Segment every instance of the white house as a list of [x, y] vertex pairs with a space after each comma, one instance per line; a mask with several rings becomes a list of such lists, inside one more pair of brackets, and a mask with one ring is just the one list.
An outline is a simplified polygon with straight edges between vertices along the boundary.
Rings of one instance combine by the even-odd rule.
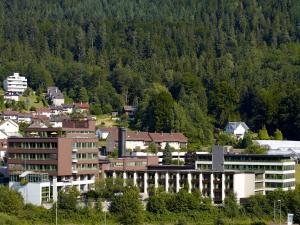
[[56, 86], [52, 87], [48, 87], [47, 90], [47, 98], [52, 101], [52, 104], [56, 106], [60, 106], [64, 104], [64, 96], [62, 92], [57, 88], [59, 87], [55, 87]]
[[17, 94], [13, 92], [6, 92], [4, 95], [4, 99], [6, 100], [17, 101], [15, 102], [19, 101], [19, 94]]
[[[15, 122], [14, 121], [9, 119], [10, 120], [4, 120], [0, 122], [0, 131], [4, 132], [8, 137], [11, 136], [17, 136], [15, 135], [19, 136], [19, 125]], [[0, 139], [5, 139], [1, 137], [0, 137]]]
[[228, 122], [228, 123], [225, 128], [225, 132], [233, 135], [238, 139], [244, 138], [245, 133], [248, 132], [249, 128], [246, 124], [247, 123], [241, 122]]
[[14, 73], [12, 76], [8, 76], [7, 79], [4, 80], [3, 85], [5, 91], [15, 93], [22, 95], [27, 88], [27, 80], [25, 77], [21, 76], [19, 76], [19, 73]]

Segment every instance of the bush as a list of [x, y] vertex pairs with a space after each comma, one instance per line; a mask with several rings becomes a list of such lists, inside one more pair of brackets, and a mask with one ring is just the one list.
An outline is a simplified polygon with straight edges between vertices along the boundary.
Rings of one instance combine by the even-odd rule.
[[23, 199], [21, 195], [17, 192], [5, 186], [0, 186], [0, 212], [7, 213], [7, 214], [16, 216], [20, 214], [24, 207]]

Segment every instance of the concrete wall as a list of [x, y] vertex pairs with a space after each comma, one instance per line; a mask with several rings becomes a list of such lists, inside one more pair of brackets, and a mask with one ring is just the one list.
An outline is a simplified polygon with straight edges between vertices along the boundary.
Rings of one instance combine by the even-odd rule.
[[233, 190], [236, 195], [237, 199], [250, 197], [250, 196], [255, 194], [255, 174], [250, 174], [234, 174]]
[[42, 196], [41, 198], [42, 191], [42, 187], [49, 187], [49, 191], [50, 189], [50, 182], [36, 183], [29, 183], [25, 185], [20, 185], [20, 183], [18, 182], [9, 182], [9, 187], [14, 189], [19, 192], [22, 196], [23, 198], [25, 203], [28, 203], [36, 205], [41, 205], [42, 203]]

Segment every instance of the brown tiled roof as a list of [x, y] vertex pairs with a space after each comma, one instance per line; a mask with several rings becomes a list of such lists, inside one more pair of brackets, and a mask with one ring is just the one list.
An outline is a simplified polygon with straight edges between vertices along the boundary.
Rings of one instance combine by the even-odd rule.
[[127, 135], [126, 140], [131, 141], [142, 141], [151, 142], [151, 139], [148, 132], [131, 131], [127, 131]]
[[2, 114], [6, 116], [17, 116], [19, 113], [20, 112], [9, 110], [5, 111], [2, 113]]
[[49, 113], [52, 111], [48, 108], [46, 107], [40, 107], [42, 108], [37, 108], [35, 111], [38, 113], [46, 112]]
[[89, 109], [89, 104], [87, 103], [75, 103], [75, 107], [77, 108], [84, 109]]
[[101, 127], [103, 128], [99, 128], [101, 132], [109, 132], [111, 135], [112, 140], [115, 142], [119, 141], [118, 140], [118, 127]]
[[151, 138], [153, 142], [179, 142], [183, 143], [187, 142], [187, 138], [181, 133], [149, 133], [149, 135]]

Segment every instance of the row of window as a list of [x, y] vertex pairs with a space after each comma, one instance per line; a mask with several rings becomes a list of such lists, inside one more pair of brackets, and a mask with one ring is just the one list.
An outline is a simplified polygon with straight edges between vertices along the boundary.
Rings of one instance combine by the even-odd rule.
[[18, 143], [20, 142], [12, 143], [10, 142], [8, 145], [9, 148], [24, 149], [56, 149], [57, 147], [57, 143], [53, 142], [28, 142]]
[[77, 159], [84, 159], [82, 160], [87, 159], [97, 159], [97, 157], [98, 157], [96, 153], [77, 153], [76, 155]]
[[44, 165], [28, 164], [25, 165], [21, 164], [10, 164], [8, 165], [10, 170], [15, 170], [22, 171], [26, 170], [39, 171], [55, 171], [57, 170], [57, 166], [55, 165]]
[[271, 188], [284, 188], [293, 187], [295, 186], [295, 182], [288, 182], [284, 183], [274, 182], [266, 182], [266, 187]]
[[82, 133], [87, 134], [93, 134], [96, 132], [92, 131], [85, 131], [79, 130], [81, 131], [67, 131], [67, 133], [79, 133], [84, 134]]
[[[24, 178], [29, 182], [38, 183], [43, 182], [47, 182], [49, 181], [49, 177], [48, 174], [29, 174]], [[10, 181], [19, 182], [20, 180], [20, 175], [18, 174], [11, 174], [9, 178]]]
[[16, 154], [14, 153], [10, 153], [9, 156], [11, 159], [26, 160], [55, 160], [57, 159], [57, 155], [56, 154], [42, 153], [20, 153]]
[[267, 179], [291, 179], [295, 177], [295, 174], [293, 173], [289, 174], [266, 174], [265, 177]]
[[98, 145], [94, 142], [75, 142], [77, 143], [73, 143], [73, 148], [80, 148], [78, 149], [85, 148], [96, 148], [97, 146]]
[[72, 169], [75, 170], [93, 170], [98, 169], [98, 164], [78, 164], [76, 165], [72, 165]]
[[258, 170], [271, 171], [280, 171], [293, 170], [295, 169], [294, 165], [279, 166], [273, 165], [226, 165], [223, 167], [227, 170], [242, 170], [249, 171], [253, 170], [254, 171]]
[[[147, 162], [143, 161], [139, 162], [127, 162], [126, 161], [125, 166], [146, 166], [147, 164]], [[124, 165], [124, 163], [122, 162], [114, 162], [110, 163], [110, 166], [113, 167], [123, 167]]]

